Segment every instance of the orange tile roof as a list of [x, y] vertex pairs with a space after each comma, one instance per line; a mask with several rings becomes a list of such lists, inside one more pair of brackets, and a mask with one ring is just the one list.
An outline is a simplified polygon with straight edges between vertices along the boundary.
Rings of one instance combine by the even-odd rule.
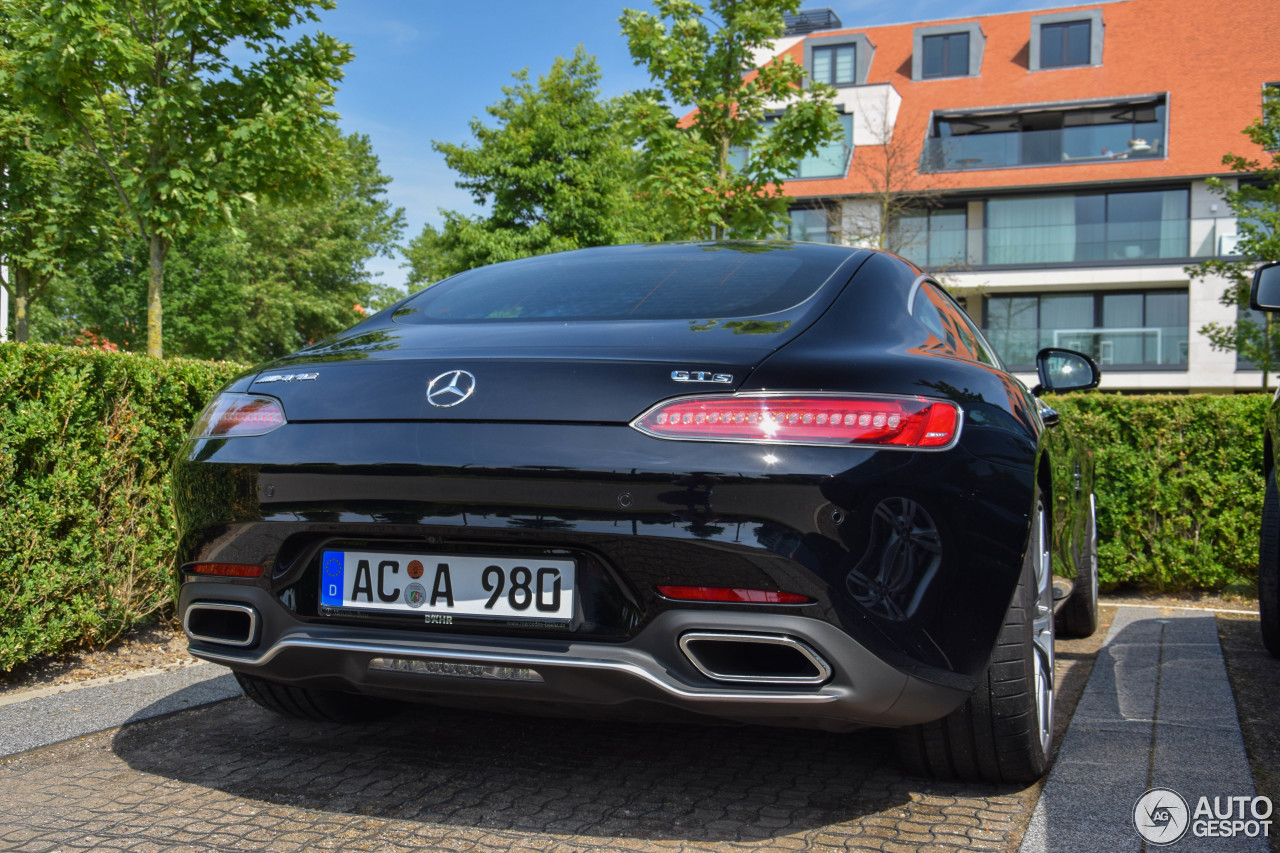
[[[1116, 97], [1168, 92], [1168, 156], [1164, 159], [1132, 159], [1083, 164], [976, 170], [920, 176], [921, 185], [946, 191], [1186, 177], [1225, 173], [1221, 157], [1228, 152], [1255, 156], [1262, 154], [1240, 132], [1259, 115], [1262, 83], [1280, 80], [1280, 0], [1121, 0], [1088, 5], [869, 28], [823, 31], [806, 37], [823, 37], [841, 33], [864, 33], [876, 48], [866, 83], [891, 83], [903, 99], [894, 132], [920, 156], [932, 111]], [[1031, 16], [1067, 10], [1101, 10], [1104, 27], [1102, 65], [1029, 72]], [[987, 39], [979, 76], [915, 81], [910, 78], [914, 31], [919, 26], [977, 21]], [[855, 194], [869, 190], [852, 168], [851, 177], [788, 182], [785, 193], [798, 197]], [[875, 157], [880, 146], [860, 146], [855, 158]], [[803, 62], [803, 41], [786, 51], [798, 62]]]

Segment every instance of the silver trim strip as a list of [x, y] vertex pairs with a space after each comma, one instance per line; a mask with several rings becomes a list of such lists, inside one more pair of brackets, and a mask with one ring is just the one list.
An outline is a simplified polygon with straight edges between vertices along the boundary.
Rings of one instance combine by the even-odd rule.
[[[819, 684], [828, 680], [832, 673], [831, 668], [821, 656], [807, 644], [788, 636], [760, 634], [707, 632], [689, 632], [680, 637], [679, 646], [692, 663], [706, 676], [718, 681], [750, 683], [797, 684]], [[812, 664], [819, 673], [814, 676], [755, 676], [714, 672], [702, 662], [688, 644], [696, 641], [709, 642], [743, 642], [784, 646], [796, 650]]]
[[[214, 644], [238, 647], [247, 647], [253, 644], [257, 631], [257, 616], [256, 609], [249, 605], [198, 601], [188, 605], [183, 618], [183, 629], [187, 636], [191, 639]], [[189, 622], [192, 612], [198, 610], [213, 610], [246, 613], [249, 618], [249, 628], [247, 638], [242, 642], [232, 641], [222, 638], [194, 633], [189, 626]]]
[[193, 654], [203, 659], [233, 667], [266, 664], [287, 649], [315, 649], [363, 653], [371, 655], [451, 659], [534, 668], [554, 667], [608, 670], [640, 679], [675, 697], [692, 702], [709, 702], [792, 703], [817, 704], [837, 701], [841, 696], [834, 692], [800, 693], [766, 692], [735, 693], [688, 689], [640, 666], [619, 661], [529, 654], [489, 653], [470, 648], [457, 650], [342, 640], [326, 640], [311, 638], [284, 638], [253, 659], [202, 650], [192, 650]]

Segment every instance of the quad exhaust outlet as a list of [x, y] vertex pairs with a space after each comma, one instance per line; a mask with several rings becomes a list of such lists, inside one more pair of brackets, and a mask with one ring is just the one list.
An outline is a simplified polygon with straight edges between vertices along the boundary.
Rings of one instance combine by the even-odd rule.
[[722, 682], [797, 685], [821, 684], [831, 678], [832, 668], [817, 652], [804, 642], [784, 635], [741, 633], [691, 632], [680, 636], [679, 646], [698, 670], [709, 678]]
[[257, 641], [258, 615], [253, 607], [242, 604], [211, 602], [194, 602], [188, 606], [183, 619], [184, 630], [190, 639], [206, 643], [238, 647], [249, 647]]

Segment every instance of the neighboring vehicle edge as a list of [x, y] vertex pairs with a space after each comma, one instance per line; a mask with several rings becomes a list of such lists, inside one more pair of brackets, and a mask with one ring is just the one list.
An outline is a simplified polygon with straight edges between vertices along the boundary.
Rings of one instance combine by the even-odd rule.
[[[1260, 526], [1260, 539], [1258, 581], [1259, 610], [1261, 630], [1265, 646], [1273, 656], [1280, 657], [1280, 495], [1277, 491], [1275, 463], [1280, 446], [1280, 389], [1278, 389], [1267, 414], [1264, 431], [1264, 462], [1263, 473], [1265, 484], [1263, 511]], [[1280, 311], [1280, 261], [1261, 265], [1255, 272], [1251, 288], [1250, 303], [1254, 310], [1273, 312]]]

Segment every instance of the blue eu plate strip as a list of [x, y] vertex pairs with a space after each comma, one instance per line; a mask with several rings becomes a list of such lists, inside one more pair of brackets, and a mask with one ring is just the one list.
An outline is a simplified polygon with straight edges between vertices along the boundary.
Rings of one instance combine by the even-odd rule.
[[329, 606], [342, 606], [344, 577], [343, 571], [344, 563], [343, 553], [335, 551], [324, 551], [322, 557], [322, 604]]

